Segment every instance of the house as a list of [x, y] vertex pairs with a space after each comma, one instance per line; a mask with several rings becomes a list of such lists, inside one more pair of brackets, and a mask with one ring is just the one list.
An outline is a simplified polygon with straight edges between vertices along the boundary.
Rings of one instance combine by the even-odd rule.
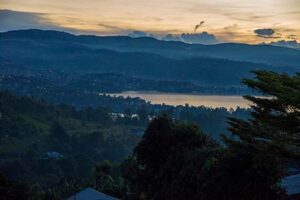
[[65, 200], [120, 200], [116, 198], [105, 194], [95, 190], [91, 188], [86, 188]]

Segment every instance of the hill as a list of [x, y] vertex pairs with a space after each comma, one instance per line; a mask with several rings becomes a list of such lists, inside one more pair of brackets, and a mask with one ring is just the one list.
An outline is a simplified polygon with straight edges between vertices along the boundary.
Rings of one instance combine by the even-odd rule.
[[102, 107], [95, 109], [88, 108], [77, 110], [73, 107], [65, 105], [58, 106], [33, 97], [19, 97], [7, 92], [0, 92], [0, 171], [4, 173], [9, 177], [16, 180], [32, 183], [39, 182], [42, 187], [46, 185], [58, 183], [62, 177], [79, 175], [83, 179], [89, 177], [92, 168], [96, 163], [104, 160], [121, 161], [129, 155], [136, 144], [139, 140], [139, 137], [131, 132], [138, 130], [139, 126], [123, 126], [122, 124], [113, 122], [109, 115], [109, 109]]
[[45, 31], [33, 29], [31, 30], [9, 31], [10, 32], [1, 33], [0, 37], [1, 39], [22, 40], [56, 41], [81, 44], [98, 49], [108, 49], [120, 51], [146, 52], [158, 54], [164, 56], [176, 58], [201, 57], [210, 57], [230, 59], [234, 60], [277, 65], [285, 65], [300, 66], [296, 63], [300, 61], [299, 57], [300, 53], [294, 49], [268, 45], [253, 45], [234, 43], [228, 43], [212, 45], [188, 44], [181, 42], [167, 41], [163, 41], [147, 37], [137, 38], [133, 38], [125, 36], [104, 36], [82, 35], [76, 36], [68, 33], [56, 31]]
[[[262, 45], [227, 44], [211, 45], [193, 45], [177, 42], [170, 42], [162, 41], [151, 38], [131, 38], [122, 36], [116, 37], [78, 36], [62, 32], [52, 31], [30, 30], [24, 30], [22, 31], [13, 31], [0, 34], [1, 65], [4, 65], [9, 73], [8, 63], [22, 69], [28, 73], [32, 73], [32, 69], [43, 71], [48, 70], [57, 70], [63, 72], [81, 75], [89, 73], [113, 73], [145, 79], [186, 81], [195, 83], [199, 85], [218, 86], [235, 86], [240, 85], [240, 79], [250, 77], [249, 71], [256, 69], [264, 69], [289, 73], [295, 72], [299, 70], [300, 52], [296, 50], [285, 48]], [[11, 74], [19, 70], [13, 68]]]

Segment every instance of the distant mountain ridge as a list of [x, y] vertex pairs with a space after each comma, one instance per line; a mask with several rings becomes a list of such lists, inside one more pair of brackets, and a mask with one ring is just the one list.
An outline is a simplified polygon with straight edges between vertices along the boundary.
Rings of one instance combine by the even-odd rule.
[[263, 69], [289, 73], [299, 72], [300, 66], [300, 51], [286, 48], [263, 45], [232, 44], [204, 45], [193, 45], [180, 42], [170, 42], [157, 40], [153, 38], [132, 38], [124, 36], [108, 36], [102, 37], [96, 36], [82, 35], [78, 36], [63, 32], [54, 31], [32, 30], [20, 30], [0, 33], [0, 62], [1, 68], [5, 68], [5, 74], [9, 73], [11, 65], [13, 67], [11, 73], [15, 73], [19, 69], [23, 69], [21, 74], [28, 73], [33, 69], [39, 70], [43, 73], [48, 70], [55, 70], [77, 75], [92, 73], [112, 73], [125, 75], [131, 77], [137, 77], [142, 79], [188, 81], [201, 85], [216, 86], [220, 85], [225, 86], [235, 86], [240, 85], [241, 78], [246, 78], [251, 76], [250, 71], [253, 70]]
[[137, 38], [133, 38], [126, 36], [105, 36], [83, 35], [76, 36], [65, 32], [30, 29], [30, 30], [11, 31], [0, 34], [0, 39], [24, 39], [54, 41], [60, 41], [76, 43], [87, 45], [89, 47], [98, 49], [102, 48], [120, 51], [133, 51], [153, 53], [168, 57], [175, 58], [207, 57], [229, 59], [239, 61], [244, 61], [268, 64], [279, 66], [284, 65], [299, 66], [300, 58], [300, 52], [295, 49], [293, 49], [268, 45], [253, 45], [233, 43], [228, 43], [212, 45], [188, 44], [182, 42], [164, 41], [148, 37]]

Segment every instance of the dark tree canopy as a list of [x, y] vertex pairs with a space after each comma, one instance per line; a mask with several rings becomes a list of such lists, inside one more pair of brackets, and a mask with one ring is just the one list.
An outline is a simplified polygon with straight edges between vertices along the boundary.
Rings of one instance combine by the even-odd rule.
[[234, 137], [224, 137], [225, 146], [221, 146], [200, 131], [198, 127], [191, 124], [180, 123], [164, 116], [154, 119], [149, 125], [141, 141], [136, 148], [134, 154], [125, 164], [125, 178], [129, 181], [131, 188], [137, 199], [151, 199], [158, 200], [163, 199], [228, 200], [263, 200], [268, 199], [277, 200], [286, 199], [286, 191], [280, 187], [280, 181], [286, 174], [285, 166], [288, 157], [299, 154], [299, 130], [300, 120], [299, 116], [300, 90], [299, 74], [292, 76], [263, 71], [257, 71], [253, 80], [243, 80], [246, 85], [262, 93], [264, 97], [245, 96], [252, 102], [252, 117], [248, 120], [229, 118], [229, 129]]
[[131, 186], [139, 199], [202, 199], [201, 197], [205, 191], [205, 180], [209, 179], [209, 172], [211, 168], [218, 159], [220, 155], [221, 150], [217, 144], [206, 135], [201, 132], [197, 126], [190, 124], [185, 124], [176, 122], [164, 116], [153, 120], [148, 127], [144, 135], [142, 140], [138, 145], [135, 150], [134, 156], [126, 164], [125, 171], [125, 175], [131, 184]]
[[0, 175], [0, 199], [3, 200], [22, 199], [26, 200], [29, 199], [30, 199], [30, 191], [28, 187], [24, 185], [17, 182], [11, 181], [1, 174]]
[[[278, 74], [273, 72], [261, 71], [255, 71], [255, 79], [245, 79], [243, 82], [248, 86], [258, 91], [265, 96], [262, 97], [244, 96], [251, 102], [253, 111], [251, 113], [252, 117], [248, 120], [229, 118], [229, 130], [233, 133], [233, 138], [224, 137], [224, 140], [228, 147], [229, 156], [227, 156], [227, 162], [222, 165], [223, 169], [223, 176], [231, 176], [226, 179], [231, 181], [230, 187], [241, 185], [245, 185], [241, 190], [256, 191], [251, 199], [280, 199], [285, 197], [284, 192], [279, 186], [280, 181], [287, 174], [286, 165], [291, 159], [299, 158], [300, 148], [300, 74], [290, 76], [286, 74]], [[235, 169], [239, 173], [232, 173], [229, 170]], [[239, 178], [234, 175], [239, 174]]]
[[272, 152], [276, 152], [278, 157], [280, 153], [283, 157], [300, 156], [300, 73], [292, 76], [285, 74], [278, 74], [273, 72], [261, 71], [255, 71], [255, 79], [245, 79], [244, 82], [247, 86], [256, 90], [267, 97], [263, 97], [245, 96], [252, 104], [253, 111], [251, 120], [245, 120], [233, 118], [230, 118], [229, 122], [230, 126], [229, 130], [245, 144]]

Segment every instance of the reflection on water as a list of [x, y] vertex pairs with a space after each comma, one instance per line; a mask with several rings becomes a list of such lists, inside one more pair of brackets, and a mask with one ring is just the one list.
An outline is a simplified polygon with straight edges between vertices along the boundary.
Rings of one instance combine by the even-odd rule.
[[147, 101], [149, 101], [154, 104], [158, 104], [175, 105], [173, 106], [179, 105], [183, 105], [187, 104], [195, 106], [203, 106], [215, 108], [217, 107], [234, 108], [238, 107], [245, 108], [249, 108], [249, 102], [245, 100], [242, 96], [233, 96], [211, 95], [189, 94], [168, 93], [150, 92], [139, 92], [127, 91], [129, 92], [115, 93], [111, 93], [108, 95], [115, 96], [121, 96], [128, 97], [126, 96], [134, 97], [138, 97]]

